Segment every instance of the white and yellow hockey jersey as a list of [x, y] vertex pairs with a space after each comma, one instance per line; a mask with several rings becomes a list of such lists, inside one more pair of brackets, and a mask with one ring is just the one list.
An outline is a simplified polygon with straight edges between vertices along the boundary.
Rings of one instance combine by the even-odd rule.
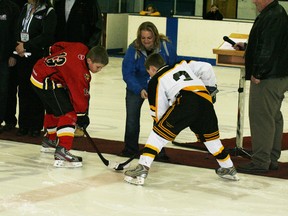
[[157, 74], [151, 78], [149, 82], [148, 89], [148, 97], [150, 108], [151, 115], [156, 122], [159, 120], [166, 111], [175, 101], [177, 96], [181, 90], [191, 91], [203, 97], [211, 102], [211, 97], [205, 86], [216, 86], [216, 79], [214, 71], [211, 64], [205, 62], [189, 61], [191, 62], [181, 61], [180, 63], [176, 64], [172, 67], [164, 66], [158, 70]]

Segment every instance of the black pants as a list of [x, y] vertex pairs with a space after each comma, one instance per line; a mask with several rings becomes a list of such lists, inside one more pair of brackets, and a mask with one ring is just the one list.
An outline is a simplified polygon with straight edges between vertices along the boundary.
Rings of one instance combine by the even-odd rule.
[[22, 128], [32, 130], [40, 130], [43, 128], [44, 114], [44, 107], [40, 99], [33, 89], [30, 79], [34, 64], [36, 63], [37, 59], [21, 58], [17, 58], [17, 69], [19, 80], [19, 88], [18, 92], [19, 102], [19, 127]]
[[194, 132], [199, 140], [203, 142], [219, 138], [218, 120], [214, 109], [213, 104], [204, 98], [192, 92], [186, 91], [181, 91], [176, 101], [164, 114], [161, 118], [155, 125], [153, 128], [154, 132], [166, 140], [173, 141], [178, 134], [184, 129], [188, 127]]

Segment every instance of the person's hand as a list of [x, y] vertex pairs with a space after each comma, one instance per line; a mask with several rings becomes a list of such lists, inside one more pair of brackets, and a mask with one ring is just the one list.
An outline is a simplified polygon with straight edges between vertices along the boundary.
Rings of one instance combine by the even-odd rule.
[[25, 53], [26, 50], [24, 48], [24, 43], [22, 42], [17, 41], [19, 42], [17, 42], [18, 46], [17, 44], [15, 51], [16, 49], [16, 51], [20, 57], [25, 57], [24, 53]]
[[212, 102], [215, 103], [216, 101], [216, 95], [219, 91], [217, 88], [217, 86], [213, 87], [215, 86], [206, 86], [206, 88], [210, 94], [212, 98]]
[[245, 50], [245, 43], [243, 42], [238, 42], [232, 47], [236, 50]]
[[8, 66], [10, 67], [14, 67], [16, 64], [16, 59], [13, 57], [9, 57], [8, 62]]
[[255, 78], [252, 74], [251, 78], [251, 82], [253, 82], [255, 84], [259, 84], [261, 81], [262, 80]]
[[144, 89], [143, 89], [140, 94], [141, 96], [141, 98], [146, 99], [148, 98], [148, 94], [146, 90]]
[[90, 122], [90, 120], [88, 116], [89, 115], [86, 115], [82, 116], [77, 116], [77, 125], [81, 128], [85, 129], [89, 126]]
[[16, 52], [19, 54], [23, 53], [27, 50], [24, 49], [24, 43], [23, 42], [19, 42], [18, 40], [16, 48]]

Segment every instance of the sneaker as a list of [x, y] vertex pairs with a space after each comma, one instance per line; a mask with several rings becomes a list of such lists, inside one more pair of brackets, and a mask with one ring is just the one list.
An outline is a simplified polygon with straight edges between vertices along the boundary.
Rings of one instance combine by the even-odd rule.
[[46, 137], [44, 137], [41, 144], [42, 146], [41, 150], [39, 151], [46, 153], [54, 153], [55, 151], [55, 149], [58, 143], [58, 142], [57, 138], [56, 140], [51, 140]]
[[255, 162], [250, 162], [246, 164], [240, 164], [237, 168], [238, 171], [240, 172], [253, 174], [260, 173], [267, 173], [269, 170], [270, 169], [265, 167], [259, 166], [260, 165], [253, 163]]
[[18, 136], [23, 136], [27, 135], [29, 131], [27, 130], [29, 129], [23, 128], [19, 128], [16, 134]]
[[[138, 158], [141, 156], [136, 154], [139, 154], [136, 152], [134, 153], [130, 151], [128, 151], [124, 149], [125, 150], [123, 150], [118, 154], [116, 155], [122, 157], [126, 157], [130, 158], [133, 157]], [[136, 157], [134, 156], [137, 155]]]
[[164, 148], [159, 152], [158, 156], [157, 154], [154, 160], [156, 161], [163, 162], [169, 162], [169, 158], [166, 153], [165, 149]]
[[274, 171], [279, 169], [279, 167], [278, 162], [271, 162], [269, 166], [269, 170], [274, 170]]
[[65, 148], [61, 146], [57, 146], [56, 149], [54, 156], [55, 160], [54, 165], [56, 167], [82, 167], [82, 157], [76, 156], [72, 154]]
[[146, 177], [147, 179], [148, 172], [148, 168], [147, 168], [139, 163], [136, 168], [129, 170], [125, 171], [124, 176], [125, 174], [124, 181], [125, 181], [132, 184], [137, 185], [143, 185], [144, 183]]
[[237, 176], [237, 172], [234, 166], [233, 167], [227, 168], [225, 168], [221, 167], [215, 170], [217, 175], [222, 178], [228, 179], [230, 180], [239, 181], [240, 178]]
[[15, 128], [15, 124], [7, 123], [3, 126], [3, 130], [6, 131], [10, 131], [14, 129]]
[[34, 138], [39, 137], [40, 137], [41, 133], [41, 130], [33, 130], [29, 131], [29, 133], [31, 137], [36, 137]]

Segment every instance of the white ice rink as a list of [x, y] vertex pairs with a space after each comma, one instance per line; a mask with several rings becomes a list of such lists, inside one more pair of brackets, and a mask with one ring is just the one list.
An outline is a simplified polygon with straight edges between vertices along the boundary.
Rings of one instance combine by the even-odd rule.
[[[239, 173], [240, 181], [236, 182], [220, 179], [212, 169], [208, 169], [154, 162], [144, 186], [136, 186], [123, 182], [123, 172], [116, 172], [105, 167], [96, 153], [77, 151], [72, 152], [83, 157], [83, 167], [73, 169], [53, 168], [53, 154], [40, 153], [40, 146], [36, 145], [0, 140], [0, 216], [7, 216], [47, 216], [131, 216], [229, 216], [269, 216], [273, 215], [286, 216], [288, 211], [288, 180], [243, 174]], [[123, 141], [125, 125], [125, 85], [122, 80], [121, 69], [122, 58], [110, 58], [110, 64], [99, 73], [93, 76], [91, 87], [90, 119], [91, 123], [87, 130], [91, 136], [106, 139]], [[218, 117], [221, 138], [230, 138], [236, 136], [237, 105], [238, 95], [239, 69], [235, 68], [214, 67], [216, 72], [219, 90], [215, 107]], [[142, 109], [140, 143], [145, 143], [150, 131], [152, 123], [146, 100]], [[186, 142], [195, 141], [194, 135], [185, 129], [175, 141]], [[244, 131], [244, 136], [250, 136], [247, 113], [249, 83], [247, 83]], [[285, 98], [282, 108], [285, 121], [285, 132], [288, 128], [288, 102]], [[107, 159], [120, 162], [127, 160], [114, 155], [104, 154]], [[281, 162], [288, 162], [288, 151], [282, 151]], [[137, 160], [133, 160], [132, 165], [137, 164]], [[167, 146], [175, 148], [172, 143]]]

